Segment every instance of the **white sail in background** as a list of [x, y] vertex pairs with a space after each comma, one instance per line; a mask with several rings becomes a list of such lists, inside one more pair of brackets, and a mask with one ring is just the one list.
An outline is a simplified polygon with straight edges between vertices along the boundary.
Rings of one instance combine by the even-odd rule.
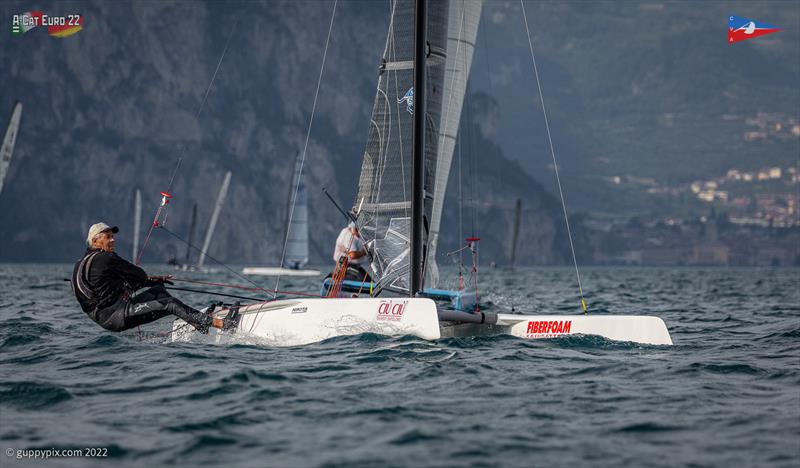
[[13, 153], [21, 117], [22, 108], [22, 104], [17, 101], [13, 109], [10, 121], [5, 134], [0, 152], [0, 194], [2, 191]]
[[286, 234], [286, 252], [282, 267], [290, 269], [299, 269], [304, 267], [309, 261], [308, 203], [308, 197], [302, 173], [302, 160], [298, 152], [293, 177], [293, 182], [290, 188], [289, 204], [287, 213], [291, 211], [291, 221], [287, 223]]
[[231, 173], [229, 170], [225, 176], [224, 180], [219, 192], [216, 203], [206, 234], [202, 250], [197, 263], [197, 268], [202, 268], [205, 260], [206, 254], [210, 246], [211, 241], [221, 209], [226, 197], [231, 178]]
[[133, 242], [132, 260], [138, 258], [139, 239], [139, 235], [141, 227], [141, 216], [142, 210], [141, 191], [137, 188], [135, 192], [134, 213]]

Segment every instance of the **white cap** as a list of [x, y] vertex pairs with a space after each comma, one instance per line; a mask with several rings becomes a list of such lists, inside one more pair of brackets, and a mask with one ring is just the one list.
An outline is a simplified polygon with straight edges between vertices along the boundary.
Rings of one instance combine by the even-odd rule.
[[105, 223], [101, 222], [93, 225], [89, 228], [87, 236], [87, 244], [91, 245], [93, 239], [99, 234], [105, 231], [110, 231], [113, 233], [117, 233], [119, 230], [117, 226], [111, 227]]
[[348, 228], [353, 229], [353, 228], [357, 228], [357, 226], [355, 222], [351, 221], [348, 225]]

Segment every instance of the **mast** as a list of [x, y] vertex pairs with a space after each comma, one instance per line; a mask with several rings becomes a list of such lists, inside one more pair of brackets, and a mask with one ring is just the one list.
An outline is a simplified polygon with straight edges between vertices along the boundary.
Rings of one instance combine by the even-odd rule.
[[221, 209], [226, 197], [231, 177], [231, 173], [229, 170], [225, 176], [224, 180], [219, 192], [216, 203], [206, 234], [201, 254], [198, 260], [197, 265], [198, 267], [202, 267], [205, 259], [205, 255], [208, 251], [210, 244]]
[[422, 288], [423, 238], [424, 186], [425, 117], [426, 113], [426, 60], [427, 38], [427, 7], [426, 0], [416, 0], [415, 9], [414, 73], [414, 90], [412, 175], [411, 250], [410, 260], [411, 280], [409, 291], [411, 297], [415, 296]]
[[22, 107], [22, 103], [16, 102], [12, 111], [11, 119], [6, 131], [0, 150], [0, 192], [2, 191], [4, 180], [7, 174], [14, 148], [20, 122]]
[[197, 213], [197, 203], [194, 203], [193, 206], [188, 237], [187, 248], [186, 255], [184, 263], [188, 265], [190, 258], [191, 251], [193, 243], [194, 234], [196, 229]]
[[[300, 151], [298, 150], [295, 157], [295, 164], [293, 170], [292, 183], [290, 184], [287, 196], [286, 211], [284, 219], [284, 233], [283, 237], [286, 243], [288, 243], [288, 237], [290, 234], [290, 213], [292, 213], [292, 209], [295, 202], [294, 198], [295, 192], [295, 186], [297, 183], [297, 176], [298, 164], [300, 161]], [[284, 267], [284, 264], [279, 266]]]
[[521, 200], [517, 198], [515, 212], [515, 217], [512, 234], [511, 249], [510, 260], [510, 264], [512, 268], [515, 266], [517, 250], [518, 237], [520, 225], [521, 209]]
[[138, 259], [138, 250], [139, 236], [141, 224], [142, 203], [141, 198], [141, 191], [137, 188], [135, 192], [134, 215], [133, 245], [132, 259]]

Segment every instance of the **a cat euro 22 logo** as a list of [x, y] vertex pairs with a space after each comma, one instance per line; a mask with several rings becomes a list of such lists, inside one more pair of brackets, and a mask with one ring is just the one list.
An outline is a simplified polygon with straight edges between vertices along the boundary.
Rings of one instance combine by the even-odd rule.
[[730, 44], [781, 31], [782, 29], [769, 24], [733, 15], [728, 17], [728, 43]]
[[405, 311], [409, 300], [399, 300], [395, 301], [391, 300], [382, 300], [378, 306], [377, 315], [377, 320], [384, 321], [398, 321], [402, 320]]
[[34, 11], [12, 15], [11, 22], [11, 30], [12, 36], [20, 36], [38, 27], [46, 27], [48, 34], [52, 37], [64, 38], [75, 34], [83, 29], [84, 20], [82, 14], [53, 15], [49, 15], [41, 11]]

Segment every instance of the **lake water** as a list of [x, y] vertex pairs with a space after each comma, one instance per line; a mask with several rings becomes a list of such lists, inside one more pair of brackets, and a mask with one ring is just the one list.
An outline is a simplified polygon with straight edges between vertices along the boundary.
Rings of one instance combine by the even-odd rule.
[[[585, 269], [581, 275], [592, 313], [657, 315], [664, 319], [676, 345], [668, 347], [635, 345], [591, 337], [527, 340], [504, 336], [425, 341], [413, 337], [351, 336], [296, 348], [210, 345], [204, 342], [172, 343], [157, 335], [170, 329], [166, 319], [144, 327], [144, 340], [133, 331], [117, 335], [103, 330], [82, 313], [67, 285], [71, 265], [0, 265], [0, 430], [1, 466], [291, 466], [800, 466], [800, 270], [714, 269]], [[579, 313], [573, 269], [482, 270], [480, 281], [489, 309], [496, 312]], [[106, 457], [64, 457], [35, 460], [27, 458], [35, 450], [79, 449]], [[281, 289], [317, 291], [318, 279], [282, 280]], [[190, 277], [241, 284], [242, 280], [225, 271]], [[208, 295], [175, 292], [185, 302], [201, 307], [209, 303]], [[169, 273], [159, 266], [148, 270], [150, 274]], [[274, 288], [274, 280], [260, 279], [264, 287]]]

